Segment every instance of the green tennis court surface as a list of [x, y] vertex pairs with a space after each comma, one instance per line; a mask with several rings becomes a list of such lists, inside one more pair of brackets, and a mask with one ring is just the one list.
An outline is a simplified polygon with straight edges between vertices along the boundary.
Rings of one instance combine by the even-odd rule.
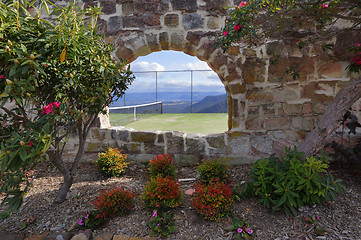
[[150, 130], [173, 131], [177, 130], [182, 131], [189, 133], [199, 133], [203, 134], [218, 133], [222, 133], [228, 130], [228, 113], [190, 113], [188, 114], [148, 114], [145, 116], [137, 115], [137, 121], [134, 121], [132, 114], [110, 114], [110, 122], [112, 126], [124, 126], [138, 130]]

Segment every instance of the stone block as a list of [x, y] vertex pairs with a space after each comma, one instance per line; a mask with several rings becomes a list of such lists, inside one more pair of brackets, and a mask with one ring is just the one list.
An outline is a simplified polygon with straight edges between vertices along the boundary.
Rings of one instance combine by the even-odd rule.
[[118, 139], [121, 141], [130, 141], [130, 132], [127, 130], [121, 130], [119, 131], [118, 132]]
[[297, 117], [292, 117], [291, 120], [291, 127], [292, 129], [301, 130], [303, 129], [303, 117], [301, 116], [295, 116]]
[[301, 104], [289, 104], [285, 103], [284, 105], [283, 103], [284, 111], [285, 113], [289, 115], [298, 115], [302, 114], [303, 105]]
[[[198, 48], [202, 50], [197, 51], [197, 55], [196, 56], [202, 61], [209, 61], [209, 59], [212, 53], [218, 49], [217, 47], [216, 49], [216, 40], [210, 40], [205, 42]], [[212, 66], [214, 65], [211, 65], [211, 68], [214, 70], [218, 70]], [[226, 62], [223, 62], [223, 64], [226, 64]]]
[[201, 138], [186, 138], [186, 154], [200, 154], [205, 152], [205, 144], [203, 139]]
[[156, 26], [160, 26], [160, 19], [158, 15], [151, 13], [146, 13], [141, 16], [123, 16], [122, 23], [123, 21], [123, 27], [126, 28], [136, 28], [143, 29], [148, 26], [152, 27]]
[[193, 12], [197, 11], [198, 7], [197, 4], [197, 0], [171, 0], [171, 3], [173, 10], [181, 10], [189, 12]]
[[295, 142], [296, 141], [302, 139], [306, 138], [305, 137], [305, 131], [299, 130], [301, 131], [289, 130], [285, 130], [284, 133], [285, 135], [285, 139], [291, 141]]
[[213, 148], [219, 149], [223, 149], [225, 147], [225, 143], [224, 134], [221, 134], [217, 135], [207, 135], [206, 137], [206, 141], [207, 141], [209, 146]]
[[303, 81], [308, 80], [308, 76], [312, 76], [315, 77], [315, 63], [313, 58], [307, 57], [298, 58], [294, 57], [285, 57], [281, 58], [278, 58], [277, 61], [269, 66], [269, 72], [268, 81], [271, 82], [294, 81], [292, 74], [287, 74], [287, 69], [292, 67], [300, 76], [300, 78], [295, 77], [297, 81]]
[[241, 66], [241, 69], [243, 73], [243, 78], [245, 83], [247, 84], [251, 84], [255, 82], [264, 82], [265, 80], [266, 63], [262, 60], [258, 58], [247, 58], [243, 65], [239, 62], [242, 60], [238, 60], [238, 65]]
[[174, 163], [178, 166], [191, 166], [198, 165], [201, 161], [201, 155], [191, 155], [175, 154], [174, 157]]
[[310, 103], [304, 103], [302, 109], [302, 113], [305, 114], [311, 114], [312, 112], [312, 104]]
[[323, 88], [318, 85], [326, 82], [310, 82], [309, 84], [305, 85], [301, 91], [301, 97], [304, 98], [308, 98], [312, 100], [312, 103], [325, 103], [329, 102], [333, 100], [333, 98], [332, 96], [328, 96], [324, 94], [319, 94], [318, 95], [317, 90], [322, 90]]
[[135, 6], [133, 2], [126, 2], [122, 4], [122, 14], [125, 15], [131, 14], [131, 15], [135, 12], [136, 12]]
[[175, 132], [167, 132], [165, 134], [167, 141], [167, 153], [170, 154], [183, 154], [184, 152], [184, 142], [183, 135], [179, 133]]
[[274, 94], [271, 92], [267, 92], [263, 89], [259, 89], [255, 88], [251, 90], [248, 90], [246, 93], [246, 95], [247, 99], [252, 102], [270, 102], [274, 100], [275, 98]]
[[159, 43], [161, 46], [162, 50], [169, 50], [169, 39], [168, 34], [167, 32], [163, 32], [159, 34]]
[[207, 17], [207, 28], [212, 29], [219, 29], [220, 27], [220, 21], [219, 17], [218, 17], [211, 16]]
[[232, 154], [249, 154], [250, 152], [250, 136], [247, 134], [239, 132], [235, 132], [227, 136], [228, 142], [229, 151], [230, 149], [231, 153]]
[[157, 155], [165, 153], [165, 151], [164, 146], [161, 146], [153, 144], [149, 144], [145, 143], [144, 146], [144, 153], [147, 154], [152, 154]]
[[155, 51], [160, 50], [160, 49], [157, 37], [159, 36], [156, 34], [154, 34], [150, 33], [152, 34], [147, 34], [146, 37], [147, 44], [149, 48], [151, 51]]
[[284, 49], [284, 45], [282, 41], [274, 41], [266, 44], [266, 52], [268, 56], [272, 57], [276, 57], [282, 55]]
[[127, 235], [114, 235], [113, 238], [113, 240], [129, 240], [131, 236]]
[[246, 120], [245, 125], [246, 129], [249, 130], [258, 130], [263, 129], [264, 119], [259, 116], [259, 113], [249, 113]]
[[240, 74], [239, 73], [240, 69], [235, 65], [237, 64], [230, 63], [228, 67], [227, 65], [227, 70], [228, 74], [225, 78], [225, 81], [229, 83], [238, 82], [238, 83], [242, 81], [242, 78]]
[[25, 234], [19, 233], [4, 232], [0, 232], [0, 240], [23, 240], [25, 236], [23, 235]]
[[[113, 239], [113, 233], [103, 233], [103, 234], [95, 236], [93, 240], [112, 240], [112, 239], [114, 240], [115, 239], [115, 235]], [[127, 240], [129, 239], [125, 239], [123, 240]], [[122, 239], [117, 239], [120, 240]]]
[[166, 16], [165, 14], [164, 20], [164, 24], [169, 27], [177, 27], [179, 24], [179, 15], [177, 14], [167, 14]]
[[90, 142], [86, 143], [86, 145], [84, 149], [86, 149], [83, 151], [88, 152], [99, 152], [104, 151], [107, 147], [109, 143], [107, 142], [108, 143], [93, 142]]
[[182, 23], [185, 30], [198, 29], [203, 28], [204, 24], [203, 16], [197, 13], [188, 13], [183, 15]]
[[217, 70], [221, 68], [221, 66], [226, 65], [227, 63], [227, 59], [228, 59], [226, 55], [224, 54], [222, 50], [218, 49], [213, 52], [215, 52], [212, 57], [213, 57], [212, 61], [209, 63], [212, 69]]
[[154, 145], [156, 137], [156, 133], [152, 132], [137, 132], [135, 131], [130, 133], [130, 138], [132, 142], [136, 142], [153, 143]]
[[272, 154], [273, 150], [273, 141], [269, 136], [265, 135], [258, 135], [252, 134], [251, 137], [251, 146], [257, 150], [259, 152], [266, 154]]
[[159, 144], [164, 143], [164, 135], [163, 134], [159, 134], [157, 135], [158, 137], [157, 143]]
[[123, 149], [124, 153], [135, 154], [140, 154], [141, 152], [141, 143], [128, 143], [123, 145]]
[[347, 66], [348, 65], [341, 63], [343, 62], [326, 62], [318, 67], [318, 74], [320, 78], [343, 78], [347, 77], [347, 70], [345, 70]]
[[182, 34], [176, 33], [172, 33], [171, 36], [171, 49], [180, 50], [182, 50], [183, 46], [184, 38]]
[[134, 52], [132, 50], [121, 45], [120, 44], [116, 51], [116, 56], [120, 59], [122, 59], [130, 61], [134, 60]]
[[116, 0], [100, 0], [100, 7], [102, 7], [102, 12], [106, 15], [108, 15], [116, 13]]
[[226, 13], [226, 7], [232, 6], [233, 4], [233, 0], [213, 0], [211, 1], [204, 1], [206, 2], [205, 9], [207, 11], [211, 14], [218, 15], [225, 15]]
[[315, 122], [313, 117], [304, 117], [302, 123], [302, 130], [309, 131], [311, 131], [315, 126]]
[[281, 117], [269, 118], [265, 120], [265, 129], [268, 130], [276, 130], [289, 129], [290, 125], [290, 120], [289, 118], [284, 116], [285, 117]]
[[120, 30], [122, 30], [122, 18], [119, 16], [112, 16], [114, 17], [110, 17], [108, 23], [108, 28], [107, 26], [108, 31], [106, 32], [111, 33], [115, 33]]

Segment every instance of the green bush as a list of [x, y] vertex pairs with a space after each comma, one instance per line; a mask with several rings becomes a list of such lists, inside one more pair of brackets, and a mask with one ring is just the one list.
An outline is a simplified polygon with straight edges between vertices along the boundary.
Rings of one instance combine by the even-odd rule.
[[115, 148], [108, 148], [107, 151], [98, 154], [98, 158], [96, 162], [97, 165], [99, 169], [105, 176], [112, 177], [119, 177], [124, 171], [127, 166], [128, 166], [129, 162], [126, 162], [127, 156], [126, 154], [122, 154], [121, 152], [122, 151]]
[[150, 177], [154, 178], [160, 175], [160, 176], [165, 177], [169, 176], [175, 179], [176, 177], [177, 170], [170, 155], [168, 154], [161, 154], [156, 156], [156, 157], [149, 161], [149, 165]]
[[215, 159], [213, 160], [205, 161], [204, 160], [202, 164], [197, 167], [197, 171], [200, 173], [200, 181], [204, 183], [209, 183], [214, 179], [218, 179], [219, 181], [226, 182], [228, 179], [228, 172], [227, 174], [228, 167], [217, 160]]
[[342, 193], [343, 187], [339, 179], [335, 180], [331, 174], [326, 175], [329, 164], [328, 158], [324, 155], [310, 157], [306, 157], [306, 161], [302, 161], [304, 154], [297, 151], [296, 147], [292, 150], [286, 147], [286, 156], [280, 159], [273, 156], [265, 159], [259, 159], [254, 165], [250, 173], [251, 179], [238, 193], [238, 197], [243, 197], [249, 195], [255, 195], [259, 197], [260, 202], [264, 204], [267, 208], [272, 208], [272, 211], [282, 210], [288, 215], [292, 212], [295, 216], [297, 209], [305, 205], [313, 205], [335, 200], [335, 193]]

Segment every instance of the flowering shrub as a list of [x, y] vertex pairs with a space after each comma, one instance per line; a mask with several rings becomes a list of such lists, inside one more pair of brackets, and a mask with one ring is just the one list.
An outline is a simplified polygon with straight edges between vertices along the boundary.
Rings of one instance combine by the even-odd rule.
[[105, 218], [105, 214], [102, 213], [98, 210], [94, 211], [92, 211], [84, 213], [77, 221], [77, 223], [80, 228], [87, 229], [96, 229], [103, 225], [104, 224], [106, 220]]
[[198, 213], [202, 215], [205, 219], [219, 221], [223, 217], [229, 213], [233, 202], [232, 197], [232, 191], [231, 187], [227, 184], [223, 182], [219, 181], [210, 181], [209, 184], [201, 183], [195, 185], [195, 193], [193, 198], [192, 203]]
[[200, 181], [205, 183], [209, 183], [212, 179], [217, 179], [221, 181], [225, 181], [228, 179], [228, 175], [227, 171], [228, 167], [217, 160], [215, 159], [216, 160], [204, 161], [203, 162], [203, 163], [197, 167], [197, 170], [200, 174]]
[[235, 239], [251, 239], [253, 232], [252, 228], [250, 226], [246, 220], [235, 217], [235, 218], [232, 219], [232, 223], [226, 227], [226, 230], [235, 232]]
[[122, 151], [115, 148], [108, 148], [108, 150], [102, 153], [99, 153], [98, 156], [96, 163], [101, 172], [106, 176], [111, 177], [117, 177], [121, 175], [127, 166], [128, 166], [129, 162], [126, 162], [127, 156], [126, 154], [122, 154], [121, 152]]
[[166, 210], [164, 209], [174, 208], [178, 206], [182, 203], [183, 199], [183, 194], [179, 186], [179, 183], [169, 176], [167, 177], [158, 176], [157, 178], [151, 178], [150, 182], [145, 186], [145, 191], [142, 196], [142, 198], [147, 208], [154, 209], [159, 209]]
[[98, 209], [100, 213], [104, 214], [104, 217], [109, 217], [117, 215], [125, 215], [127, 214], [134, 208], [135, 204], [134, 197], [135, 199], [135, 194], [131, 193], [129, 190], [123, 189], [122, 187], [120, 188], [114, 188], [109, 191], [102, 191], [99, 197], [97, 197], [95, 201], [91, 203]]
[[150, 236], [155, 237], [159, 235], [164, 238], [168, 237], [169, 235], [177, 230], [173, 219], [174, 217], [174, 213], [170, 212], [163, 212], [159, 213], [155, 210], [152, 215], [151, 219], [147, 224], [148, 227], [151, 228], [150, 232]]
[[361, 68], [361, 44], [358, 42], [356, 42], [352, 48], [349, 50], [354, 52], [356, 56], [350, 60], [350, 64], [348, 66], [351, 72], [360, 72]]
[[150, 177], [157, 177], [159, 174], [163, 177], [171, 176], [169, 177], [175, 178], [176, 176], [176, 171], [177, 173], [176, 167], [173, 162], [171, 156], [168, 154], [161, 154], [156, 156], [156, 157], [149, 161], [149, 165]]

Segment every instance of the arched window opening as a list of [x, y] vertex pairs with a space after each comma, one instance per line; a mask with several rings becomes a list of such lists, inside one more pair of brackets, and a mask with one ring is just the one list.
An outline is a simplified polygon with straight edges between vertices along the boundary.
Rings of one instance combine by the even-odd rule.
[[123, 97], [110, 105], [110, 121], [112, 126], [123, 126], [140, 130], [184, 131], [188, 133], [197, 133], [208, 134], [225, 132], [227, 129], [228, 114], [227, 116], [227, 95], [223, 84], [216, 73], [209, 67], [207, 63], [181, 52], [171, 51], [161, 51], [152, 53], [144, 57], [140, 57], [130, 64], [131, 69], [134, 73], [136, 78]]

